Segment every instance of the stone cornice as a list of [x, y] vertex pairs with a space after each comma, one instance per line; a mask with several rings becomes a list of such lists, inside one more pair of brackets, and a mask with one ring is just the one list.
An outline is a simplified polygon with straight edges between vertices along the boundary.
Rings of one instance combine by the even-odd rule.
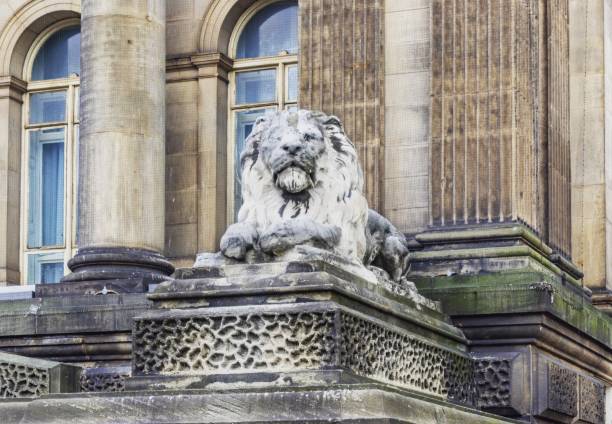
[[13, 76], [2, 76], [0, 79], [0, 99], [9, 98], [18, 102], [22, 102], [22, 94], [27, 91], [27, 83], [20, 79]]
[[167, 82], [174, 82], [190, 80], [196, 80], [200, 78], [218, 78], [228, 83], [228, 74], [233, 68], [233, 60], [222, 53], [205, 53], [168, 59], [166, 62]]

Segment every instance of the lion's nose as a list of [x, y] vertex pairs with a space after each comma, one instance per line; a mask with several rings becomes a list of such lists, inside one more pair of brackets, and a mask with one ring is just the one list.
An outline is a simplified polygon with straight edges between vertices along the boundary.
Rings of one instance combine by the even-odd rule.
[[292, 155], [294, 155], [298, 153], [302, 148], [301, 144], [297, 143], [288, 143], [282, 145], [282, 149], [288, 153]]

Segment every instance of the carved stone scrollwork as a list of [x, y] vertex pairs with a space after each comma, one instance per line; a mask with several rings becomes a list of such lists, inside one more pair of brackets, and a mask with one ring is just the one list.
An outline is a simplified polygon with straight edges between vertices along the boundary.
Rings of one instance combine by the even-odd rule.
[[479, 358], [475, 360], [475, 381], [479, 396], [478, 405], [480, 409], [503, 408], [511, 407], [511, 360], [498, 358]]
[[49, 393], [49, 375], [48, 370], [31, 367], [24, 365], [1, 361], [0, 364], [0, 398], [25, 398], [38, 397]]
[[604, 385], [580, 375], [579, 381], [580, 389], [579, 388], [580, 398], [579, 419], [583, 422], [593, 424], [604, 424], [605, 420], [605, 389]]

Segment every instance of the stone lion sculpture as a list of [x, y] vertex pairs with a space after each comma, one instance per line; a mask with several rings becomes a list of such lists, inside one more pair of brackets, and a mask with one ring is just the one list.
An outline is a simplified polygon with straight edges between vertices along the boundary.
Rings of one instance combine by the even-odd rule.
[[242, 261], [250, 250], [274, 256], [281, 256], [296, 246], [309, 245], [332, 252], [359, 264], [384, 270], [392, 280], [399, 282], [408, 267], [408, 251], [406, 238], [386, 219], [369, 208], [363, 193], [363, 176], [355, 147], [345, 134], [341, 121], [336, 117], [313, 111], [292, 111], [270, 112], [257, 120], [241, 155], [242, 194], [243, 204], [239, 211], [237, 222], [229, 227], [221, 240], [221, 252], [227, 257]]

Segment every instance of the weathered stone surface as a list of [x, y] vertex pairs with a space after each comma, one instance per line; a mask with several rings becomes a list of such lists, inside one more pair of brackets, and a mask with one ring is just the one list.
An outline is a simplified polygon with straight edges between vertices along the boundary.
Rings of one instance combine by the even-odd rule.
[[[341, 261], [327, 261], [325, 256], [316, 261], [276, 262], [214, 266], [214, 260], [206, 267], [204, 258], [199, 262], [202, 267], [177, 272], [177, 280], [163, 283], [149, 297], [157, 307], [135, 319], [133, 361], [135, 380], [131, 387], [182, 387], [215, 385], [235, 374], [233, 387], [256, 385], [272, 386], [285, 385], [301, 386], [325, 381], [330, 371], [353, 376], [354, 383], [374, 380], [468, 405], [475, 403], [472, 360], [468, 355], [463, 336], [435, 309], [436, 305], [409, 290], [398, 292], [353, 272], [354, 268], [342, 266]], [[154, 376], [161, 376], [157, 384]]]
[[571, 422], [578, 413], [578, 376], [576, 372], [553, 362], [547, 361], [538, 368], [538, 382], [537, 405], [536, 415], [545, 418], [556, 420], [560, 422]]
[[114, 368], [92, 368], [83, 370], [80, 377], [80, 392], [121, 392], [125, 391], [125, 381], [131, 374], [131, 367], [116, 367]]
[[98, 424], [116, 422], [135, 424], [169, 423], [310, 423], [335, 422], [345, 423], [420, 424], [484, 424], [519, 423], [516, 421], [497, 417], [426, 397], [392, 389], [386, 385], [365, 384], [358, 386], [332, 385], [322, 388], [261, 390], [255, 389], [212, 391], [177, 391], [127, 393], [83, 394], [76, 396], [47, 397], [29, 402], [0, 402], [0, 422], [18, 422], [22, 424], [65, 424]]
[[509, 359], [495, 358], [479, 358], [475, 360], [475, 381], [479, 396], [478, 405], [481, 409], [503, 408], [510, 407], [511, 403], [511, 362]]
[[0, 398], [34, 398], [53, 393], [69, 393], [78, 391], [78, 379], [82, 368], [56, 362], [24, 357], [0, 352]]
[[406, 238], [385, 218], [374, 211], [370, 211], [363, 190], [363, 175], [355, 147], [346, 135], [342, 123], [337, 117], [318, 112], [301, 110], [293, 111], [269, 112], [257, 120], [241, 154], [241, 185], [243, 202], [238, 215], [238, 222], [229, 227], [221, 240], [221, 250], [225, 256], [241, 261], [253, 250], [261, 254], [281, 258], [295, 247], [307, 245], [334, 252], [348, 261], [367, 266], [374, 266], [385, 271], [391, 280], [400, 283], [408, 265], [408, 248]]
[[105, 363], [128, 363], [131, 359], [131, 333], [133, 317], [141, 314], [151, 306], [145, 295], [141, 294], [49, 297], [24, 300], [0, 301], [0, 350], [30, 357], [34, 357], [57, 361], [83, 364], [93, 361]]
[[[605, 414], [606, 416], [605, 403], [606, 399], [605, 386], [599, 382], [583, 376], [579, 376], [579, 419], [583, 422], [591, 424], [605, 424]], [[612, 410], [607, 412], [612, 415]]]

